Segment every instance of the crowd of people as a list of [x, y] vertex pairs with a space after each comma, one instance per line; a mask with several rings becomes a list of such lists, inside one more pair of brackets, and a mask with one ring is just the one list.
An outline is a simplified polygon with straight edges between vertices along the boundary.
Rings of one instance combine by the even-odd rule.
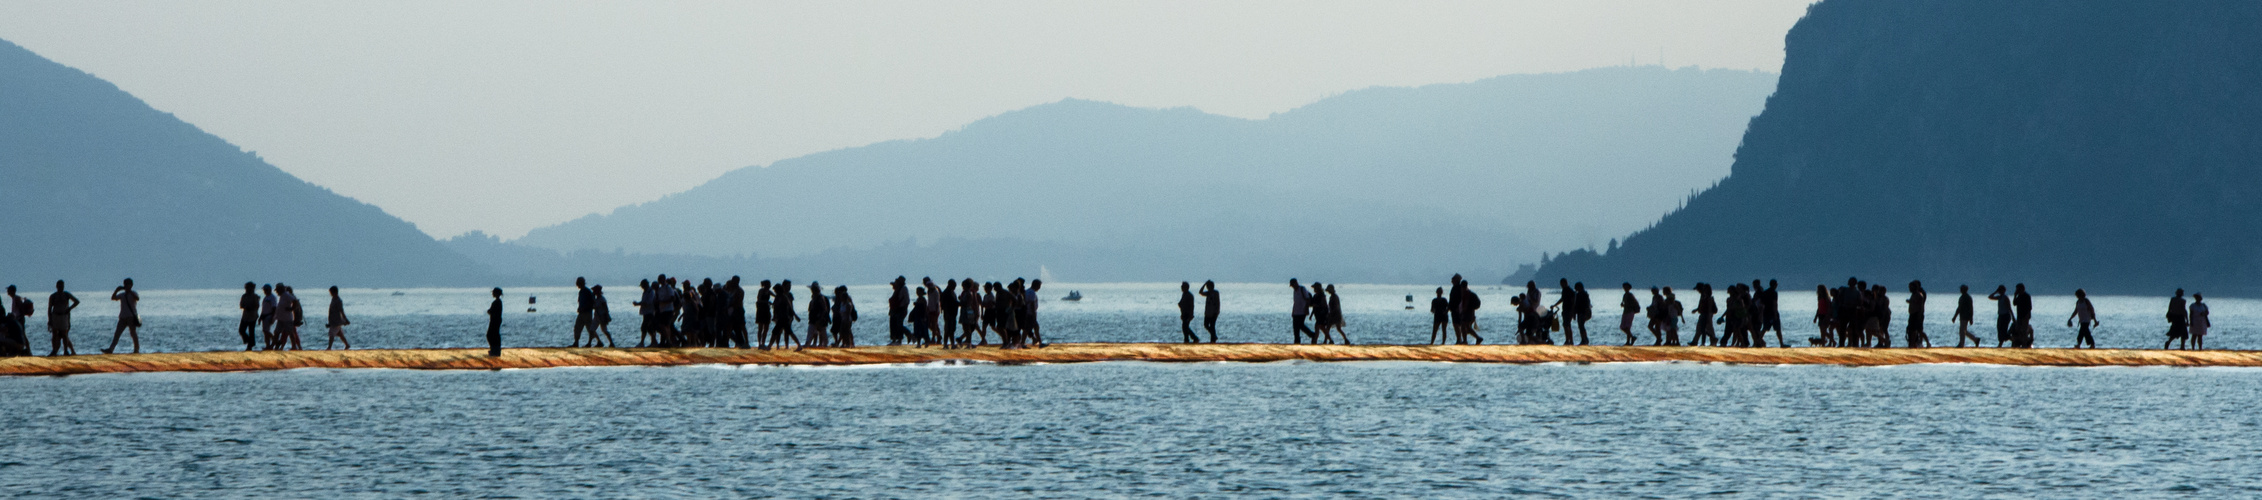
[[[691, 347], [761, 349], [854, 347], [858, 307], [846, 286], [806, 285], [807, 301], [798, 300], [791, 280], [758, 282], [748, 323], [748, 295], [738, 276], [722, 281], [680, 279], [663, 275], [639, 282], [639, 296], [631, 302], [641, 319], [635, 347]], [[1042, 279], [993, 282], [923, 278], [916, 286], [900, 276], [889, 284], [887, 344], [952, 349], [996, 345], [1009, 349], [1047, 346], [1038, 317]], [[1719, 288], [1710, 283], [1694, 283], [1694, 308], [1684, 306], [1673, 287], [1651, 287], [1645, 304], [1631, 283], [1622, 283], [1620, 330], [1628, 347], [1639, 343], [1638, 331], [1648, 331], [1651, 346], [1683, 346], [1681, 327], [1695, 318], [1686, 346], [1767, 347], [1770, 332], [1777, 347], [1788, 347], [1778, 309], [1778, 283], [1755, 280]], [[1850, 277], [1842, 287], [1816, 286], [1813, 346], [1890, 349], [1896, 301], [1903, 313], [1902, 347], [1933, 347], [1924, 323], [1929, 297], [1921, 281], [1908, 282], [1903, 299], [1894, 301], [1886, 286]], [[1560, 345], [1587, 345], [1594, 308], [1584, 283], [1563, 280], [1551, 304], [1536, 282], [1528, 281], [1509, 301], [1516, 314], [1514, 344], [1557, 345], [1554, 332], [1563, 332]], [[236, 331], [246, 350], [302, 350], [306, 312], [291, 285], [246, 283], [238, 304], [242, 315]], [[1292, 344], [1351, 344], [1337, 286], [1290, 279]], [[1476, 319], [1483, 302], [1470, 282], [1455, 274], [1431, 299], [1429, 344], [1485, 344]], [[1985, 297], [1996, 305], [1995, 347], [2034, 348], [2033, 301], [2025, 285], [1999, 286]], [[609, 328], [613, 320], [604, 287], [576, 278], [577, 300], [568, 347], [620, 347]], [[1198, 286], [1181, 281], [1178, 303], [1183, 343], [1217, 342], [1222, 298], [1214, 280]], [[2204, 297], [2177, 289], [2168, 306], [2165, 349], [2203, 349], [2212, 323]], [[37, 305], [10, 285], [0, 306], [0, 356], [32, 356], [29, 321]], [[70, 336], [72, 314], [82, 303], [58, 280], [47, 304], [48, 356], [78, 354]], [[126, 339], [140, 353], [140, 296], [128, 278], [110, 294], [120, 309], [107, 355]], [[2078, 289], [2066, 325], [2075, 331], [2074, 348], [2097, 348], [2092, 329], [2103, 326], [2085, 290]], [[1985, 345], [1969, 328], [1978, 319], [1970, 286], [1961, 286], [1951, 318], [1959, 347]], [[326, 349], [351, 347], [343, 328], [350, 324], [337, 286], [329, 287]], [[488, 311], [490, 354], [499, 355], [503, 290], [496, 288]], [[1193, 330], [1198, 304], [1206, 338]]]
[[[698, 282], [661, 275], [640, 282], [640, 296], [632, 302], [642, 319], [636, 347], [696, 347], [758, 349], [856, 347], [854, 326], [860, 318], [855, 300], [844, 285], [827, 290], [817, 282], [807, 285], [808, 300], [798, 300], [792, 280], [758, 282], [751, 307], [740, 277], [734, 276], [717, 285], [711, 278]], [[904, 276], [893, 280], [887, 301], [889, 345], [911, 344], [923, 347], [964, 348], [989, 345], [993, 333], [1003, 349], [1045, 346], [1037, 313], [1042, 280], [980, 283], [973, 279], [944, 280], [940, 286], [931, 278], [923, 278], [920, 286], [910, 286]], [[611, 313], [602, 285], [592, 286], [577, 277], [577, 303], [570, 347], [620, 347], [610, 333]], [[499, 295], [491, 310], [499, 314]], [[805, 330], [795, 324], [806, 320]]]
[[[1620, 330], [1628, 347], [1639, 342], [1634, 320], [1641, 318], [1654, 346], [1683, 346], [1680, 329], [1694, 313], [1694, 330], [1686, 345], [1721, 347], [1768, 347], [1766, 336], [1772, 332], [1777, 347], [1792, 347], [1785, 339], [1780, 318], [1777, 282], [1755, 280], [1719, 289], [1709, 283], [1697, 283], [1691, 288], [1698, 296], [1693, 310], [1686, 308], [1672, 287], [1650, 287], [1646, 306], [1630, 283], [1622, 283]], [[1808, 339], [1809, 345], [1827, 347], [1892, 348], [1893, 302], [1886, 287], [1850, 277], [1844, 287], [1817, 286], [1814, 320], [1818, 335]], [[1584, 285], [1561, 279], [1558, 300], [1542, 309], [1542, 293], [1536, 282], [1526, 282], [1523, 292], [1509, 299], [1517, 312], [1517, 344], [1554, 345], [1553, 331], [1564, 332], [1562, 345], [1589, 345], [1586, 323], [1592, 319], [1593, 307]], [[1456, 274], [1451, 289], [1439, 288], [1430, 308], [1433, 316], [1430, 344], [1446, 343], [1443, 334], [1450, 326], [1452, 344], [1483, 344], [1483, 338], [1475, 334], [1474, 313], [1481, 301]], [[1999, 287], [1986, 297], [1996, 303], [1996, 347], [2031, 348], [2035, 345], [2032, 299], [2024, 284]], [[2204, 349], [2205, 334], [2212, 325], [2203, 296], [2194, 293], [2187, 304], [2183, 289], [2177, 289], [2166, 310], [2167, 338], [2161, 349]], [[1924, 322], [1929, 296], [1921, 281], [1910, 281], [1906, 289], [1903, 345], [1912, 348], [1933, 347]], [[2097, 348], [2092, 329], [2102, 324], [2084, 289], [2075, 290], [2076, 303], [2065, 324], [2075, 330], [2074, 348]], [[1957, 327], [1957, 347], [1984, 345], [1968, 328], [1975, 320], [1974, 302], [1968, 286], [1959, 286], [1961, 293], [1950, 321]], [[1293, 320], [1302, 332], [1302, 297], [1299, 293]]]

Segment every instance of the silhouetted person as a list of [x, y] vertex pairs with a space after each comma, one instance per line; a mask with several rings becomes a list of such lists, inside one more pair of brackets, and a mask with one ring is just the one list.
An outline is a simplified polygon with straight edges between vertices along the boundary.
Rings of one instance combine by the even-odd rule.
[[1527, 281], [1526, 288], [1522, 305], [1518, 309], [1521, 317], [1519, 322], [1521, 343], [1530, 344], [1547, 344], [1552, 345], [1552, 340], [1548, 333], [1549, 329], [1541, 324], [1543, 306], [1541, 306], [1542, 296], [1536, 285], [1536, 281]]
[[1353, 342], [1349, 339], [1342, 310], [1340, 297], [1334, 285], [1327, 285], [1328, 298], [1327, 303], [1329, 321], [1337, 336], [1342, 339], [1343, 344], [1349, 345]]
[[0, 356], [28, 356], [32, 355], [25, 323], [15, 310], [22, 299], [16, 295], [16, 286], [10, 285], [5, 288], [6, 293], [4, 302], [0, 302], [0, 334], [4, 334], [5, 339], [0, 339], [0, 343], [5, 345], [4, 349], [0, 349]]
[[1046, 347], [1050, 344], [1044, 340], [1041, 324], [1039, 318], [1039, 309], [1042, 301], [1039, 294], [1043, 284], [1042, 279], [1034, 279], [1029, 282], [1029, 287], [1024, 293], [1024, 302], [1021, 309], [1025, 311], [1021, 326], [1037, 347]]
[[912, 332], [904, 326], [904, 322], [909, 314], [911, 302], [911, 295], [906, 286], [906, 277], [898, 276], [891, 284], [891, 294], [888, 299], [888, 312], [890, 336], [888, 345], [901, 345]]
[[908, 317], [912, 324], [909, 341], [919, 347], [926, 347], [930, 345], [933, 326], [930, 319], [932, 310], [928, 288], [922, 286], [913, 289], [914, 293], [914, 299], [911, 304]]
[[[1579, 338], [1578, 345], [1589, 345], [1588, 329], [1587, 324], [1593, 317], [1593, 307], [1591, 299], [1582, 281], [1574, 284], [1574, 292], [1576, 299], [1576, 310], [1571, 319], [1577, 324]], [[1569, 327], [1565, 326], [1567, 344], [1569, 342]]]
[[773, 299], [773, 333], [778, 338], [773, 339], [773, 347], [782, 349], [789, 340], [798, 349], [805, 348], [809, 345], [803, 342], [793, 330], [793, 323], [800, 318], [793, 306], [795, 299], [791, 293], [791, 280], [782, 280], [774, 288]]
[[2097, 348], [2096, 344], [2092, 335], [2092, 327], [2101, 325], [2096, 318], [2096, 313], [2092, 304], [2086, 296], [2085, 290], [2077, 289], [2075, 293], [2076, 303], [2073, 312], [2068, 316], [2067, 326], [2077, 328], [2077, 336], [2074, 348], [2081, 349], [2085, 344], [2090, 348]]
[[69, 337], [71, 327], [70, 314], [82, 302], [66, 290], [64, 281], [58, 280], [55, 285], [56, 291], [49, 296], [48, 325], [51, 335], [51, 347], [50, 358], [60, 353], [64, 355], [76, 355], [75, 346]]
[[1209, 338], [1209, 343], [1217, 343], [1216, 324], [1221, 312], [1221, 303], [1220, 294], [1216, 287], [1214, 281], [1206, 281], [1199, 293], [1204, 299], [1203, 323]]
[[1714, 315], [1720, 310], [1712, 295], [1712, 289], [1708, 283], [1696, 283], [1695, 290], [1699, 293], [1698, 304], [1694, 311], [1698, 315], [1695, 332], [1690, 341], [1690, 346], [1721, 345], [1713, 329]]
[[18, 295], [15, 285], [8, 285], [6, 289], [6, 301], [0, 304], [0, 316], [4, 316], [5, 321], [12, 323], [16, 334], [24, 345], [21, 354], [25, 356], [33, 355], [28, 338], [28, 317], [34, 313], [35, 305], [30, 299]]
[[2032, 300], [2023, 283], [2015, 285], [2015, 292], [2013, 296], [2013, 303], [2015, 312], [2013, 333], [2016, 340], [2016, 345], [2021, 348], [2033, 348], [2034, 330], [2032, 326]]
[[1670, 346], [1681, 346], [1678, 334], [1678, 328], [1684, 318], [1685, 308], [1675, 295], [1672, 287], [1664, 287], [1663, 292], [1666, 303], [1665, 314], [1667, 319], [1662, 323], [1666, 336], [1666, 344]]
[[1644, 310], [1646, 321], [1646, 329], [1652, 334], [1653, 340], [1652, 346], [1664, 346], [1664, 321], [1667, 304], [1660, 288], [1652, 286], [1650, 290], [1651, 298], [1649, 303]]
[[303, 350], [302, 341], [299, 330], [304, 324], [304, 316], [303, 305], [295, 295], [295, 289], [279, 282], [276, 286], [279, 306], [278, 313], [278, 337], [288, 342], [289, 350]]
[[766, 350], [773, 347], [775, 340], [772, 333], [773, 309], [771, 305], [774, 296], [773, 285], [769, 280], [762, 280], [757, 286], [755, 303], [751, 306], [755, 315], [755, 323], [754, 332], [757, 344], [757, 348]]
[[1835, 319], [1833, 315], [1835, 301], [1827, 285], [1818, 285], [1815, 291], [1816, 303], [1815, 314], [1812, 321], [1817, 328], [1818, 336], [1810, 339], [1810, 344], [1818, 346], [1836, 346], [1836, 336], [1834, 331]]
[[572, 324], [572, 341], [568, 346], [574, 348], [581, 347], [583, 331], [587, 331], [592, 348], [598, 346], [595, 328], [595, 299], [594, 294], [587, 284], [585, 278], [577, 277], [574, 282], [577, 289], [577, 296], [574, 320]]
[[1909, 282], [1909, 298], [1905, 300], [1908, 308], [1908, 317], [1906, 331], [1906, 341], [1909, 348], [1930, 347], [1929, 339], [1924, 329], [1924, 320], [1925, 306], [1928, 296], [1919, 280]]
[[1435, 291], [1435, 296], [1430, 303], [1430, 310], [1433, 320], [1429, 343], [1434, 345], [1441, 344], [1448, 339], [1451, 308], [1449, 300], [1445, 298], [1445, 287], [1438, 287]]
[[1316, 282], [1310, 285], [1311, 315], [1313, 322], [1312, 329], [1318, 333], [1318, 338], [1313, 340], [1315, 344], [1325, 343], [1330, 344], [1334, 343], [1333, 337], [1329, 335], [1331, 327], [1327, 312], [1326, 297], [1324, 286], [1320, 283]]
[[133, 352], [139, 354], [138, 329], [141, 325], [138, 315], [138, 293], [133, 290], [133, 281], [129, 278], [123, 281], [122, 285], [114, 289], [111, 299], [120, 303], [119, 318], [113, 336], [113, 340], [109, 347], [102, 349], [103, 353], [107, 354], [112, 353], [119, 342], [121, 333], [131, 335]]
[[1771, 330], [1775, 335], [1778, 347], [1787, 348], [1791, 346], [1784, 340], [1780, 315], [1778, 285], [1777, 281], [1772, 279], [1767, 282], [1767, 288], [1759, 294], [1758, 300], [1762, 317], [1762, 333]]
[[939, 307], [939, 317], [942, 323], [937, 333], [943, 338], [946, 346], [958, 347], [962, 345], [957, 339], [957, 323], [961, 306], [957, 289], [957, 280], [946, 279], [940, 294], [935, 297]]
[[598, 332], [602, 333], [607, 346], [617, 348], [618, 344], [610, 334], [609, 325], [612, 321], [609, 311], [609, 305], [602, 286], [592, 286], [593, 298], [595, 302], [594, 315]]
[[1968, 285], [1959, 285], [1960, 294], [1955, 311], [1950, 320], [1957, 326], [1958, 334], [1958, 347], [1964, 347], [1964, 342], [1968, 339], [1973, 347], [1981, 346], [1981, 340], [1969, 331], [1970, 324], [1976, 321], [1975, 314], [1974, 300], [1969, 291]]
[[1455, 303], [1455, 328], [1459, 334], [1457, 342], [1463, 344], [1482, 344], [1484, 340], [1477, 325], [1478, 312], [1481, 308], [1481, 297], [1472, 290], [1469, 282], [1455, 274], [1456, 285], [1452, 293], [1460, 297]]
[[1998, 313], [1996, 323], [1997, 338], [1999, 348], [2015, 339], [2010, 330], [2013, 316], [2011, 300], [2006, 287], [1999, 285], [1997, 290], [1990, 294], [1987, 298], [1995, 302]]
[[329, 343], [324, 350], [329, 350], [337, 343], [343, 342], [347, 350], [351, 349], [350, 340], [345, 336], [343, 328], [351, 323], [345, 313], [343, 302], [340, 297], [338, 287], [332, 286], [328, 288], [330, 299], [327, 311], [327, 321], [326, 325]]
[[247, 351], [251, 351], [256, 349], [261, 330], [259, 326], [261, 307], [261, 297], [257, 292], [257, 284], [248, 281], [244, 286], [244, 292], [239, 298], [239, 309], [241, 313], [241, 318], [237, 332]]
[[836, 286], [834, 290], [834, 297], [831, 305], [833, 319], [832, 326], [833, 338], [837, 347], [855, 347], [856, 343], [853, 335], [853, 326], [859, 317], [852, 298], [845, 286]]
[[2187, 321], [2189, 325], [2189, 330], [2192, 348], [2198, 350], [2204, 350], [2204, 338], [2211, 324], [2208, 307], [2203, 301], [2203, 295], [2194, 292], [2193, 299], [2188, 308]]
[[1306, 336], [1310, 336], [1315, 344], [1318, 342], [1317, 334], [1307, 327], [1305, 322], [1310, 313], [1309, 293], [1297, 280], [1292, 278], [1289, 283], [1292, 289], [1292, 299], [1291, 310], [1293, 330], [1292, 344], [1301, 344]]
[[830, 299], [825, 296], [824, 291], [819, 283], [812, 281], [809, 287], [811, 297], [807, 304], [808, 333], [803, 347], [812, 346], [827, 347], [837, 345], [830, 337], [830, 329], [832, 309]]
[[1187, 344], [1200, 343], [1200, 338], [1191, 330], [1191, 323], [1194, 318], [1195, 310], [1195, 297], [1192, 292], [1190, 282], [1181, 281], [1181, 296], [1178, 303], [1181, 318], [1182, 336], [1182, 342]]
[[272, 351], [278, 349], [280, 342], [274, 332], [274, 324], [280, 299], [274, 293], [273, 284], [261, 285], [262, 296], [259, 315], [260, 326], [265, 342], [264, 350]]
[[2184, 347], [2188, 349], [2188, 313], [2184, 297], [2184, 290], [2179, 288], [2175, 292], [2175, 296], [2171, 299], [2166, 316], [2169, 326], [2167, 334], [2168, 340], [2163, 345], [2162, 349], [2168, 349], [2179, 341], [2183, 341]]
[[1638, 299], [1634, 294], [1630, 282], [1622, 282], [1621, 308], [1622, 314], [1619, 328], [1626, 337], [1625, 346], [1632, 346], [1638, 339], [1631, 329], [1635, 318], [1641, 314], [1642, 308]]
[[969, 348], [987, 344], [987, 333], [982, 328], [986, 306], [979, 290], [980, 286], [974, 279], [969, 278], [961, 280], [959, 319], [961, 331], [961, 344]]
[[501, 297], [504, 291], [498, 287], [491, 290], [492, 301], [486, 312], [489, 319], [486, 335], [486, 339], [490, 348], [488, 352], [488, 357], [497, 357], [501, 356], [502, 343], [500, 328], [502, 324], [503, 304]]

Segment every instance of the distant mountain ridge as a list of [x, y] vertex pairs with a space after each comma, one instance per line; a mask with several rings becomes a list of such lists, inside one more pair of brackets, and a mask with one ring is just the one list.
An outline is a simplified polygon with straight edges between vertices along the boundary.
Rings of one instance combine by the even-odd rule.
[[56, 279], [69, 279], [77, 289], [101, 289], [129, 276], [144, 288], [229, 287], [248, 281], [295, 283], [310, 289], [322, 286], [394, 286], [480, 283], [487, 274], [479, 265], [443, 247], [411, 225], [378, 209], [297, 179], [257, 157], [147, 104], [102, 79], [48, 60], [10, 42], [0, 41], [0, 214], [8, 220], [0, 240], [0, 279], [39, 294]]
[[931, 264], [945, 269], [1050, 268], [1059, 273], [1113, 280], [1152, 280], [1194, 272], [1217, 272], [1220, 279], [1266, 279], [1297, 274], [1343, 274], [1337, 279], [1398, 281], [1480, 270], [1502, 273], [1547, 251], [1584, 246], [1633, 230], [1725, 173], [1736, 137], [1774, 86], [1774, 75], [1757, 72], [1646, 67], [1500, 77], [1472, 83], [1353, 91], [1258, 121], [1216, 116], [1189, 109], [1144, 109], [1073, 99], [1001, 114], [931, 139], [894, 141], [822, 153], [734, 171], [690, 191], [533, 231], [512, 243], [552, 249], [754, 256], [781, 263], [827, 251], [882, 260], [925, 259], [914, 254], [880, 258], [865, 249], [896, 248], [912, 254], [938, 250], [895, 245], [902, 240], [1019, 243], [1060, 253], [1002, 252]]
[[2097, 2], [1890, 0], [1827, 0], [1814, 5], [1788, 34], [1781, 85], [1745, 135], [1730, 176], [1607, 255], [1575, 251], [1541, 268], [1540, 280], [1564, 277], [1592, 282], [1681, 283], [1779, 278], [1796, 288], [1858, 276], [1893, 285], [1923, 278], [1939, 293], [1965, 282], [1984, 290], [1998, 283], [2023, 282], [2058, 294], [2077, 288], [2163, 295], [2178, 287], [2249, 295], [2262, 289], [2262, 168], [2262, 10], [2262, 2], [2217, 0], [2174, 2], [2106, 1]]

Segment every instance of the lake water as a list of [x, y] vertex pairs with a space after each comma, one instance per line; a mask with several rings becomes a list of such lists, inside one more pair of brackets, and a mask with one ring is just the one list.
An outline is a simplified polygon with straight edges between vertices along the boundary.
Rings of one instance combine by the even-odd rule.
[[1743, 366], [1678, 364], [1506, 365], [1415, 363], [1101, 364], [988, 366], [574, 368], [500, 371], [303, 370], [228, 374], [165, 373], [0, 379], [7, 425], [0, 427], [0, 493], [36, 497], [758, 497], [1441, 497], [1564, 496], [1597, 498], [1735, 496], [2109, 498], [2262, 496], [2261, 371], [2251, 369]]
[[[1287, 362], [1259, 364], [896, 365], [853, 367], [707, 366], [470, 371], [306, 370], [247, 373], [162, 373], [0, 378], [0, 496], [49, 497], [855, 497], [1581, 497], [1796, 496], [1861, 497], [2254, 497], [2262, 494], [2261, 369], [2067, 368], [1932, 365], [1868, 368], [1650, 363], [1578, 365]], [[478, 343], [485, 301], [480, 290], [351, 290], [357, 347], [469, 346]], [[1047, 299], [1079, 288], [1088, 300], [1044, 305], [1048, 335], [1064, 341], [1174, 340], [1175, 286], [1126, 284], [1048, 288]], [[230, 291], [160, 291], [147, 293], [148, 349], [185, 350], [230, 348], [234, 313]], [[1419, 342], [1426, 333], [1426, 313], [1401, 309], [1410, 287], [1344, 287], [1353, 337], [1363, 342]], [[1283, 286], [1228, 285], [1224, 341], [1285, 341]], [[563, 345], [569, 293], [537, 289], [539, 313], [523, 314], [526, 290], [514, 290], [507, 339], [514, 345]], [[2102, 298], [2107, 346], [2156, 343], [2158, 298]], [[2256, 311], [2250, 301], [2220, 300], [2216, 344], [2245, 348]], [[2038, 296], [2038, 318], [2060, 319], [2070, 299]], [[885, 291], [859, 288], [854, 293], [873, 312]], [[2044, 328], [2043, 344], [2070, 343], [2062, 328]], [[1506, 291], [1493, 291], [1487, 303], [1504, 310]], [[1496, 312], [1486, 317], [1499, 332], [1510, 319]], [[1786, 294], [1787, 309], [1812, 300]]]

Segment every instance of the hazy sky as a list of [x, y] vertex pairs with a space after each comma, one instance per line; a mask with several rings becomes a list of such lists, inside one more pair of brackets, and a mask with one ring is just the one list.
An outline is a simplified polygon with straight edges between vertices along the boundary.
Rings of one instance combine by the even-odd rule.
[[1189, 106], [1224, 115], [1259, 118], [1350, 89], [1469, 81], [1502, 74], [1564, 71], [1635, 63], [1778, 70], [1784, 37], [1810, 0], [1234, 2], [851, 2], [275, 1], [117, 2], [0, 0], [0, 37], [111, 82], [314, 183], [379, 206], [440, 238], [479, 228], [511, 238], [538, 227], [687, 189], [731, 169], [884, 140], [933, 136], [985, 116], [1071, 97], [1150, 107]]

